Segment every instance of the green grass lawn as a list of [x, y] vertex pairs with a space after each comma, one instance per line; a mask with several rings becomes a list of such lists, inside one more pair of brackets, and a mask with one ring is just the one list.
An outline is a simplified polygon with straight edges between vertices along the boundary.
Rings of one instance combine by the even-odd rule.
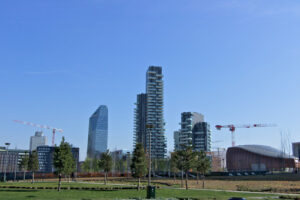
[[[14, 200], [18, 199], [23, 200], [35, 200], [44, 199], [48, 200], [52, 199], [59, 200], [85, 200], [108, 199], [131, 199], [146, 198], [146, 190], [139, 191], [133, 190], [106, 191], [90, 191], [68, 190], [64, 190], [60, 192], [53, 190], [35, 190], [13, 189], [0, 189], [0, 200]], [[273, 195], [259, 194], [236, 193], [228, 192], [219, 192], [207, 191], [191, 190], [165, 189], [158, 189], [156, 194], [157, 198], [186, 198], [209, 199], [217, 199], [224, 200], [234, 196], [242, 197], [246, 197], [248, 200], [251, 197], [266, 197], [263, 199], [272, 199], [267, 197]]]

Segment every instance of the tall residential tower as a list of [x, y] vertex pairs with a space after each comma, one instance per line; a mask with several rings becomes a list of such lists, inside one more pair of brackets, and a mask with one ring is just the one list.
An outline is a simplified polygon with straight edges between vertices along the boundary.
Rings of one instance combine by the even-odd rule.
[[87, 153], [87, 157], [92, 158], [99, 157], [101, 153], [105, 152], [107, 151], [108, 135], [108, 110], [107, 106], [103, 105], [101, 105], [94, 113], [90, 118], [89, 121], [89, 127], [88, 142]]
[[183, 112], [181, 115], [181, 128], [177, 135], [174, 134], [175, 150], [179, 150], [183, 148], [185, 146], [193, 146], [194, 150], [196, 151], [200, 151], [202, 150], [207, 152], [211, 151], [211, 133], [209, 124], [206, 122], [204, 122], [204, 116], [201, 114], [194, 112]]
[[[164, 125], [165, 125], [163, 113], [163, 82], [162, 67], [150, 66], [146, 73], [146, 94], [138, 94], [137, 99], [135, 113], [135, 126], [134, 143], [142, 143], [147, 152], [150, 146], [149, 136], [151, 135], [151, 156], [154, 158], [164, 158], [166, 154], [166, 141], [164, 133], [165, 132]], [[147, 129], [145, 125], [150, 125], [153, 127]]]

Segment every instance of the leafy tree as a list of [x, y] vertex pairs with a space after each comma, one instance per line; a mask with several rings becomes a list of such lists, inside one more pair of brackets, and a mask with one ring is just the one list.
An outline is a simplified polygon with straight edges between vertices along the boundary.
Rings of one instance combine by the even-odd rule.
[[84, 172], [91, 172], [92, 170], [91, 164], [92, 160], [91, 158], [86, 158], [82, 165], [82, 168]]
[[130, 167], [131, 167], [132, 176], [136, 178], [138, 178], [138, 190], [140, 190], [140, 180], [147, 172], [147, 163], [145, 153], [142, 144], [138, 143], [137, 143], [134, 150], [132, 159], [132, 163]]
[[24, 156], [23, 156], [19, 165], [20, 168], [23, 172], [23, 180], [25, 180], [26, 171], [28, 170], [29, 158], [29, 156], [26, 152]]
[[95, 157], [96, 158], [91, 159], [91, 171], [94, 172], [99, 172], [100, 168], [99, 167], [99, 159]]
[[73, 155], [71, 151], [71, 147], [69, 143], [65, 142], [65, 140], [63, 136], [60, 146], [55, 148], [54, 155], [53, 159], [54, 165], [56, 172], [59, 176], [58, 191], [60, 191], [61, 183], [61, 178], [62, 174], [69, 177], [70, 179], [70, 174], [75, 171], [75, 161], [73, 157]]
[[173, 151], [173, 156], [172, 161], [173, 159], [174, 164], [176, 167], [181, 173], [181, 187], [183, 187], [183, 159], [184, 159], [179, 150], [174, 152]]
[[193, 150], [193, 147], [191, 146], [187, 146], [182, 149], [184, 150], [177, 151], [178, 159], [178, 164], [185, 173], [185, 185], [187, 191], [188, 189], [188, 174], [189, 170], [190, 170], [195, 166], [196, 158], [196, 154]]
[[178, 157], [177, 152], [171, 152], [171, 156], [170, 163], [171, 170], [173, 173], [174, 179], [174, 183], [176, 179], [176, 174], [178, 171], [178, 167], [177, 169], [178, 165], [177, 163], [178, 161], [177, 162]]
[[107, 183], [107, 176], [108, 172], [110, 172], [112, 168], [112, 158], [109, 152], [109, 151], [106, 152], [101, 154], [101, 159], [99, 161], [99, 168], [103, 170], [105, 174], [105, 186]]
[[29, 156], [28, 161], [28, 170], [32, 172], [32, 184], [34, 181], [34, 172], [39, 170], [39, 166], [38, 155], [36, 151], [32, 151]]
[[197, 156], [196, 160], [195, 167], [197, 174], [197, 183], [198, 185], [199, 176], [199, 172], [202, 176], [202, 186], [204, 189], [205, 183], [204, 184], [205, 176], [205, 175], [209, 170], [211, 166], [211, 163], [209, 159], [206, 155], [204, 151], [199, 151], [201, 152], [197, 152]]

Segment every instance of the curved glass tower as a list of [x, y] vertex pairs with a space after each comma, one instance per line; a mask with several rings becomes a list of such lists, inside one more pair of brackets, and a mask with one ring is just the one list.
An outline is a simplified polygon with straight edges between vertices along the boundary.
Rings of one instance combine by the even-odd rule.
[[106, 105], [101, 105], [93, 114], [89, 119], [89, 127], [88, 142], [87, 153], [87, 157], [92, 158], [99, 157], [102, 153], [107, 151], [108, 135], [108, 109]]

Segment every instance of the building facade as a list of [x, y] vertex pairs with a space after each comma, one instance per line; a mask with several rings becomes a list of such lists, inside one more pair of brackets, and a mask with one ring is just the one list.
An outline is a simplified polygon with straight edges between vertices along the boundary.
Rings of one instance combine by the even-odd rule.
[[137, 95], [137, 99], [135, 111], [134, 124], [134, 144], [138, 143], [142, 143], [146, 152], [150, 147], [151, 143], [151, 158], [164, 158], [166, 155], [166, 142], [164, 124], [165, 126], [164, 117], [164, 113], [163, 106], [164, 108], [163, 95], [163, 80], [162, 67], [154, 66], [150, 66], [146, 73], [146, 94], [141, 94]]
[[108, 110], [107, 106], [103, 105], [101, 105], [93, 114], [90, 118], [89, 121], [88, 145], [87, 148], [87, 157], [91, 158], [100, 157], [101, 153], [105, 152], [107, 151], [108, 139]]
[[43, 135], [43, 132], [39, 131], [36, 131], [35, 134], [35, 136], [31, 136], [30, 139], [30, 151], [32, 151], [37, 150], [35, 149], [39, 146], [47, 145], [47, 140], [46, 136]]
[[[50, 173], [56, 172], [53, 164], [53, 159], [55, 148], [56, 147], [48, 146], [39, 146], [38, 145], [37, 150], [39, 165], [39, 172]], [[72, 147], [71, 150], [76, 166], [76, 171], [78, 171], [79, 155], [79, 148], [75, 147]]]
[[175, 130], [173, 134], [174, 142], [174, 150], [179, 150], [180, 149], [179, 140], [180, 134], [180, 130], [176, 131]]
[[227, 149], [226, 158], [226, 165], [228, 171], [273, 171], [284, 170], [288, 168], [292, 169], [296, 168], [296, 161], [295, 157], [286, 154], [272, 147], [263, 145], [238, 145], [240, 146], [231, 147]]
[[180, 131], [176, 132], [176, 136], [174, 132], [175, 151], [176, 150], [180, 150], [183, 148], [187, 146], [193, 146], [193, 147], [195, 151], [203, 151], [207, 152], [211, 151], [211, 132], [209, 124], [206, 122], [204, 122], [204, 116], [201, 114], [194, 112], [184, 112], [182, 113], [181, 114], [181, 127]]
[[163, 86], [163, 80], [162, 67], [150, 66], [146, 73], [146, 83], [147, 105], [147, 114], [146, 121], [147, 125], [151, 125], [154, 127], [147, 131], [146, 138], [150, 138], [148, 134], [151, 134], [151, 139], [146, 139], [146, 149], [149, 149], [150, 143], [151, 141], [151, 153], [152, 157], [157, 158], [164, 158], [166, 154], [166, 142], [164, 125], [165, 125], [164, 117]]
[[137, 95], [137, 102], [135, 103], [136, 107], [135, 109], [134, 124], [134, 147], [136, 143], [141, 143], [145, 148], [146, 146], [146, 123], [147, 105], [147, 94], [142, 93]]
[[19, 165], [24, 155], [29, 153], [28, 150], [14, 149], [8, 149], [8, 152], [6, 148], [0, 148], [0, 173], [6, 171], [7, 173], [12, 172], [19, 172], [20, 170]]
[[293, 156], [299, 159], [300, 159], [300, 142], [295, 142], [297, 143], [292, 143], [292, 146]]

